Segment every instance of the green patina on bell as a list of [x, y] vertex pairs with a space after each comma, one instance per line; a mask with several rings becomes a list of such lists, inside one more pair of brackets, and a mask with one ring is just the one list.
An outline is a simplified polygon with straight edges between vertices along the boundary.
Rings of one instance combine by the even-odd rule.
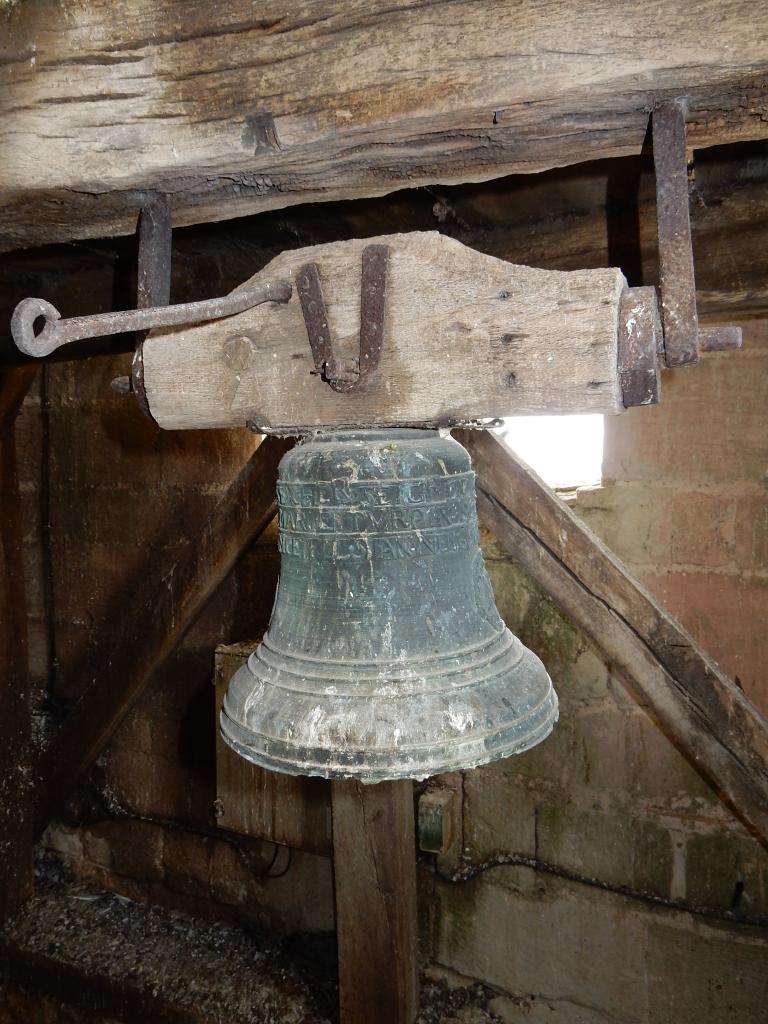
[[272, 617], [263, 642], [232, 679], [222, 707], [221, 728], [225, 740], [245, 758], [268, 769], [291, 774], [378, 781], [403, 778], [419, 779], [441, 772], [472, 767], [528, 749], [548, 736], [557, 718], [557, 698], [544, 666], [505, 626], [498, 613], [479, 545], [474, 484], [469, 455], [457, 441], [429, 430], [396, 429], [330, 433], [313, 437], [282, 458], [278, 482], [281, 570]]

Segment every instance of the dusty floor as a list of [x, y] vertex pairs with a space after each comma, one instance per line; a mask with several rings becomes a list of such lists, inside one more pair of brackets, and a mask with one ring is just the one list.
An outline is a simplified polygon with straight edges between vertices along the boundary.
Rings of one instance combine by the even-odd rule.
[[[28, 956], [54, 959], [142, 999], [157, 1010], [141, 1016], [142, 1021], [183, 1020], [232, 1024], [337, 1024], [335, 941], [332, 935], [301, 935], [278, 943], [226, 923], [214, 923], [138, 903], [67, 879], [55, 865], [47, 864], [39, 874], [37, 890], [27, 912], [17, 922], [8, 938]], [[450, 989], [436, 980], [422, 979], [422, 1007], [417, 1024], [491, 1024], [500, 1020], [486, 1009], [494, 993], [480, 985]], [[109, 1023], [115, 1014], [93, 1016], [82, 1009], [73, 1011], [57, 1004], [44, 1016], [47, 1021]], [[24, 998], [14, 986], [8, 986], [4, 996], [0, 987], [0, 1022], [22, 1020]], [[32, 1009], [28, 1021], [44, 1019], [40, 1011]], [[121, 1020], [138, 1019], [135, 1010]]]

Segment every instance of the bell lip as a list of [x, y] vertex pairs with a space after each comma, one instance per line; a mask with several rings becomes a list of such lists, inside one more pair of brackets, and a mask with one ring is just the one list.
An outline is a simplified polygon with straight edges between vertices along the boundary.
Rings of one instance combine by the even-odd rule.
[[[353, 748], [346, 751], [349, 757], [360, 757], [359, 763], [323, 762], [312, 758], [321, 753], [330, 758], [337, 757], [342, 751], [307, 747], [284, 740], [251, 733], [254, 738], [268, 741], [272, 750], [268, 753], [238, 739], [237, 734], [249, 731], [229, 717], [223, 704], [220, 714], [220, 734], [229, 747], [252, 764], [282, 774], [333, 779], [354, 779], [367, 783], [403, 779], [419, 780], [451, 771], [469, 769], [527, 751], [547, 738], [559, 718], [559, 702], [552, 681], [547, 674], [548, 688], [542, 700], [522, 716], [496, 729], [472, 733], [460, 738], [447, 736], [444, 742], [406, 745], [381, 749], [380, 760], [377, 764], [375, 748]], [[510, 736], [525, 720], [533, 720], [533, 726], [517, 737]], [[418, 756], [425, 751], [431, 751], [431, 762], [426, 764]], [[488, 736], [499, 736], [491, 745], [485, 745]]]

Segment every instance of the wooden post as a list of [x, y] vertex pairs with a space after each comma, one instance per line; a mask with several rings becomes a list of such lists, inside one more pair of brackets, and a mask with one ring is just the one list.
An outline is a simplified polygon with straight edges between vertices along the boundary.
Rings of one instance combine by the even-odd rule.
[[0, 925], [18, 909], [31, 892], [33, 881], [33, 834], [31, 801], [29, 677], [28, 672], [25, 586], [22, 550], [23, 525], [19, 499], [16, 443], [14, 429], [15, 418], [34, 375], [35, 369], [27, 367], [7, 372], [0, 380], [0, 721], [3, 731], [0, 747]]
[[367, 785], [345, 780], [332, 782], [332, 810], [335, 890], [341, 1024], [413, 1024], [418, 1008], [415, 833], [412, 783], [407, 780]]

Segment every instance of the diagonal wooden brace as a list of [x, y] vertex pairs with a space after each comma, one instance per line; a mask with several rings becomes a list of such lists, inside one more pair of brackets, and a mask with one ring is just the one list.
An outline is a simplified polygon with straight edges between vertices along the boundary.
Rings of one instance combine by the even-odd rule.
[[626, 677], [632, 688], [647, 701], [665, 733], [761, 841], [768, 846], [768, 721], [685, 630], [627, 570], [618, 559], [537, 476], [493, 435], [483, 432], [462, 432], [461, 440], [471, 453], [477, 480], [479, 514], [527, 574], [532, 577]]
[[92, 682], [69, 713], [40, 764], [35, 799], [35, 830], [39, 836], [112, 737], [115, 730], [236, 563], [243, 551], [260, 535], [275, 515], [277, 467], [282, 456], [293, 442], [271, 438], [264, 440], [231, 484], [185, 553], [174, 565], [158, 568], [150, 556], [144, 569], [141, 587], [126, 588], [126, 593], [138, 595], [127, 620], [131, 624], [119, 637], [102, 638], [90, 660], [97, 667]]

